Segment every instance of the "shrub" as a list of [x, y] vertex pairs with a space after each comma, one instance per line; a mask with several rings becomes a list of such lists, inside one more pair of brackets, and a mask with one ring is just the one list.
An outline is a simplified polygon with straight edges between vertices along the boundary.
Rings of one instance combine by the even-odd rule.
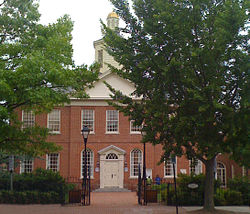
[[[66, 184], [65, 179], [59, 175], [61, 174], [48, 170], [38, 168], [32, 173], [27, 174], [23, 173], [24, 174], [14, 174], [13, 179], [13, 185], [14, 193], [6, 191], [2, 191], [2, 194], [7, 194], [6, 197], [10, 197], [8, 198], [9, 203], [39, 203], [38, 200], [41, 203], [64, 203], [65, 196], [68, 192], [74, 186]], [[0, 190], [10, 190], [9, 185], [10, 187], [10, 175], [7, 173], [2, 173], [0, 176]], [[33, 201], [32, 197], [36, 198]], [[19, 191], [21, 193], [15, 193]], [[54, 199], [49, 199], [54, 197]], [[25, 193], [25, 196], [22, 194]], [[11, 194], [15, 194], [14, 196]], [[0, 201], [1, 202], [2, 198]]]
[[60, 198], [58, 193], [54, 192], [48, 192], [28, 191], [22, 192], [8, 191], [4, 190], [0, 192], [0, 202], [2, 203], [6, 203], [10, 204], [14, 203], [21, 204], [33, 204], [40, 203], [45, 204], [58, 203], [60, 202]]
[[237, 177], [239, 178], [230, 179], [228, 182], [228, 188], [231, 188], [229, 189], [234, 190], [240, 192], [242, 195], [243, 204], [249, 206], [250, 204], [250, 182], [248, 177]]
[[242, 195], [240, 192], [234, 190], [226, 189], [217, 189], [215, 194], [214, 197], [215, 205], [217, 206], [234, 205], [241, 205], [243, 204]]
[[226, 204], [225, 196], [224, 195], [225, 189], [221, 189], [220, 188], [216, 189], [216, 191], [214, 195], [214, 202], [215, 206], [225, 206]]
[[233, 190], [227, 189], [224, 194], [225, 199], [226, 201], [226, 205], [242, 205], [243, 203], [242, 196], [241, 192]]

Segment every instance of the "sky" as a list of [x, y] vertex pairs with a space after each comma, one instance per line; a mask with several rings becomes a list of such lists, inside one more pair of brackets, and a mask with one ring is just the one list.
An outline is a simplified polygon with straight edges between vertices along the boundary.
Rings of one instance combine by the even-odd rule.
[[77, 66], [78, 65], [84, 64], [91, 65], [94, 61], [94, 50], [93, 43], [94, 41], [102, 38], [101, 29], [100, 18], [106, 23], [106, 19], [108, 15], [114, 8], [111, 3], [107, 0], [40, 0], [39, 7], [39, 11], [41, 15], [40, 23], [45, 24], [56, 22], [57, 19], [65, 14], [69, 14], [74, 23], [74, 29], [72, 33], [73, 37], [72, 43], [74, 52], [73, 54], [73, 58]]

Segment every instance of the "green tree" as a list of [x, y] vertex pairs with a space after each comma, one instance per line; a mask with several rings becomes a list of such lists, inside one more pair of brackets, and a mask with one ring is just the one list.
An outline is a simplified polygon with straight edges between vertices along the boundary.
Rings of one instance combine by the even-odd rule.
[[37, 126], [30, 128], [22, 129], [22, 123], [18, 121], [17, 114], [17, 109], [22, 109], [31, 110], [37, 113], [48, 112], [55, 106], [59, 106], [70, 101], [70, 97], [87, 97], [84, 88], [91, 85], [92, 82], [97, 79], [98, 71], [98, 66], [94, 65], [89, 67], [85, 65], [80, 66], [76, 66], [72, 58], [72, 46], [71, 44], [73, 24], [69, 16], [66, 15], [58, 19], [56, 23], [45, 25], [39, 24], [40, 15], [38, 11], [38, 3], [34, 0], [4, 0], [0, 5], [0, 151], [4, 153], [19, 154], [26, 154], [32, 156], [37, 156], [49, 151], [55, 151], [60, 148], [52, 143], [47, 142], [48, 129]]
[[[247, 123], [246, 117], [249, 112], [249, 99], [245, 96], [248, 83], [249, 59], [247, 50], [248, 38], [245, 34], [248, 19], [247, 14], [247, 1], [231, 0], [132, 0], [132, 13], [127, 0], [110, 0], [115, 7], [118, 14], [125, 23], [125, 27], [119, 29], [119, 35], [103, 25], [107, 50], [122, 67], [118, 69], [110, 65], [111, 70], [134, 84], [136, 88], [132, 95], [142, 98], [141, 102], [134, 102], [132, 98], [124, 96], [120, 91], [115, 91], [109, 84], [108, 86], [113, 93], [114, 100], [111, 104], [135, 121], [135, 125], [146, 124], [147, 136], [142, 140], [156, 144], [162, 144], [164, 152], [162, 161], [172, 155], [180, 156], [185, 155], [189, 158], [196, 158], [202, 161], [206, 167], [206, 179], [204, 209], [210, 211], [214, 210], [213, 192], [215, 160], [218, 153], [240, 152], [235, 156], [240, 157], [241, 153], [237, 146], [244, 148], [245, 158], [250, 153], [246, 149], [247, 128], [243, 124], [241, 118]], [[237, 117], [237, 124], [234, 124]]]

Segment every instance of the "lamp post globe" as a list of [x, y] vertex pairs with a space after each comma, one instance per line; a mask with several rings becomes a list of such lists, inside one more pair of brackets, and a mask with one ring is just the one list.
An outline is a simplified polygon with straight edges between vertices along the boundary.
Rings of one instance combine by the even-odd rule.
[[90, 130], [87, 126], [84, 126], [82, 130], [81, 131], [84, 141], [85, 142], [86, 141], [87, 142], [88, 137]]

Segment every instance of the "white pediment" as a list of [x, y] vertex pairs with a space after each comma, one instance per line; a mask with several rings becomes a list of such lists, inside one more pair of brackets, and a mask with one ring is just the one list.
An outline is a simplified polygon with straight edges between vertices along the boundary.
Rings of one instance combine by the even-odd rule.
[[126, 80], [121, 78], [117, 75], [113, 73], [109, 72], [105, 72], [107, 73], [101, 74], [99, 81], [98, 81], [94, 83], [94, 87], [86, 90], [86, 91], [90, 97], [90, 99], [110, 99], [110, 95], [111, 93], [110, 91], [104, 83], [105, 82], [106, 82], [111, 85], [111, 86], [117, 90], [121, 91], [124, 95], [131, 96], [131, 93], [133, 93], [135, 89], [135, 88], [133, 85], [133, 84]]
[[108, 153], [115, 153], [123, 155], [127, 152], [126, 151], [120, 148], [113, 145], [111, 145], [109, 146], [104, 148], [98, 151], [98, 152], [100, 155], [104, 155]]

